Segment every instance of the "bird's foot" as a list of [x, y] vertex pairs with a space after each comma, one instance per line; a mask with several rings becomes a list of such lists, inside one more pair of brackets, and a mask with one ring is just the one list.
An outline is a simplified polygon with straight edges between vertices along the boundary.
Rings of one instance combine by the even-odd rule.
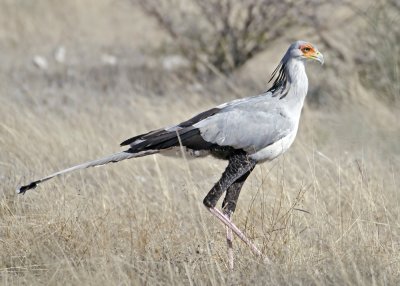
[[[233, 223], [220, 211], [214, 207], [210, 207], [212, 208], [206, 208], [216, 217], [230, 229], [247, 245], [249, 246], [253, 253], [257, 255], [258, 256], [263, 257], [262, 253], [261, 252], [240, 230], [237, 226]], [[268, 257], [266, 261], [269, 261]], [[229, 241], [227, 237], [228, 243], [230, 242]], [[232, 256], [233, 258], [233, 254], [232, 252]], [[228, 246], [229, 249], [229, 244]], [[264, 259], [265, 261], [265, 256]]]

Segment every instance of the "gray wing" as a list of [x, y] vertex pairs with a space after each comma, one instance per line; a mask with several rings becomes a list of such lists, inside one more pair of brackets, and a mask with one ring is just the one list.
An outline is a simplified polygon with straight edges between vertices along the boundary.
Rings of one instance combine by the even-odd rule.
[[238, 101], [222, 107], [221, 111], [195, 124], [194, 127], [198, 128], [203, 139], [208, 142], [222, 146], [230, 146], [236, 149], [242, 149], [251, 153], [262, 149], [274, 143], [290, 134], [295, 128], [295, 123], [290, 117], [278, 100], [267, 95], [262, 95]]
[[293, 130], [295, 126], [281, 106], [281, 102], [276, 98], [267, 93], [253, 97], [235, 100], [221, 105], [201, 113], [188, 120], [176, 125], [161, 129], [156, 130], [133, 137], [121, 143], [122, 146], [129, 145], [130, 147], [129, 152], [135, 153], [147, 150], [162, 150], [177, 146], [182, 145], [194, 150], [206, 150], [214, 148], [216, 146], [228, 146], [238, 149], [242, 149], [250, 153], [255, 152], [285, 137]]

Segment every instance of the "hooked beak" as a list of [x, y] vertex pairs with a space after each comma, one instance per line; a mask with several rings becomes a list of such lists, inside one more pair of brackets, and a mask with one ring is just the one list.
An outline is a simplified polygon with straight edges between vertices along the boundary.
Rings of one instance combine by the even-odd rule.
[[324, 58], [322, 54], [323, 53], [321, 53], [318, 51], [316, 51], [315, 54], [310, 57], [310, 58], [315, 60], [319, 62], [320, 62], [321, 65], [325, 64], [324, 63]]

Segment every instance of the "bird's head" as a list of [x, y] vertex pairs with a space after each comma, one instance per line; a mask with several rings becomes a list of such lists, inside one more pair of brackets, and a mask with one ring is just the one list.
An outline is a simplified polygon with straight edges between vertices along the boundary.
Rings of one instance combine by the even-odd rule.
[[[278, 90], [281, 92], [286, 89], [287, 85], [287, 79], [293, 76], [296, 76], [297, 71], [293, 71], [293, 61], [298, 61], [302, 63], [307, 60], [315, 60], [321, 63], [321, 66], [324, 62], [324, 57], [313, 44], [303, 41], [296, 41], [290, 45], [286, 53], [277, 67], [272, 74], [269, 83], [274, 79], [273, 85], [268, 91], [274, 92]], [[292, 76], [290, 74], [292, 70]]]
[[309, 60], [307, 59], [315, 60], [321, 63], [322, 65], [324, 62], [324, 58], [323, 56], [314, 45], [308, 42], [302, 41], [296, 41], [296, 42], [292, 44], [289, 48], [287, 53], [289, 57], [301, 60]]

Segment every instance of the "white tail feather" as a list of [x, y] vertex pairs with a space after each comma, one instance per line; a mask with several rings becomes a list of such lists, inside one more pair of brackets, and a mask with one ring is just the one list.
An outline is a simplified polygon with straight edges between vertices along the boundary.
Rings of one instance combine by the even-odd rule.
[[41, 183], [50, 179], [57, 176], [68, 173], [73, 171], [92, 167], [101, 166], [109, 163], [113, 163], [132, 158], [140, 157], [152, 154], [158, 153], [158, 150], [147, 150], [149, 151], [137, 152], [139, 153], [122, 152], [116, 153], [112, 155], [99, 159], [83, 163], [60, 171], [40, 179], [32, 182], [27, 185], [19, 187], [16, 192], [19, 194], [24, 194], [27, 190], [35, 188]]

